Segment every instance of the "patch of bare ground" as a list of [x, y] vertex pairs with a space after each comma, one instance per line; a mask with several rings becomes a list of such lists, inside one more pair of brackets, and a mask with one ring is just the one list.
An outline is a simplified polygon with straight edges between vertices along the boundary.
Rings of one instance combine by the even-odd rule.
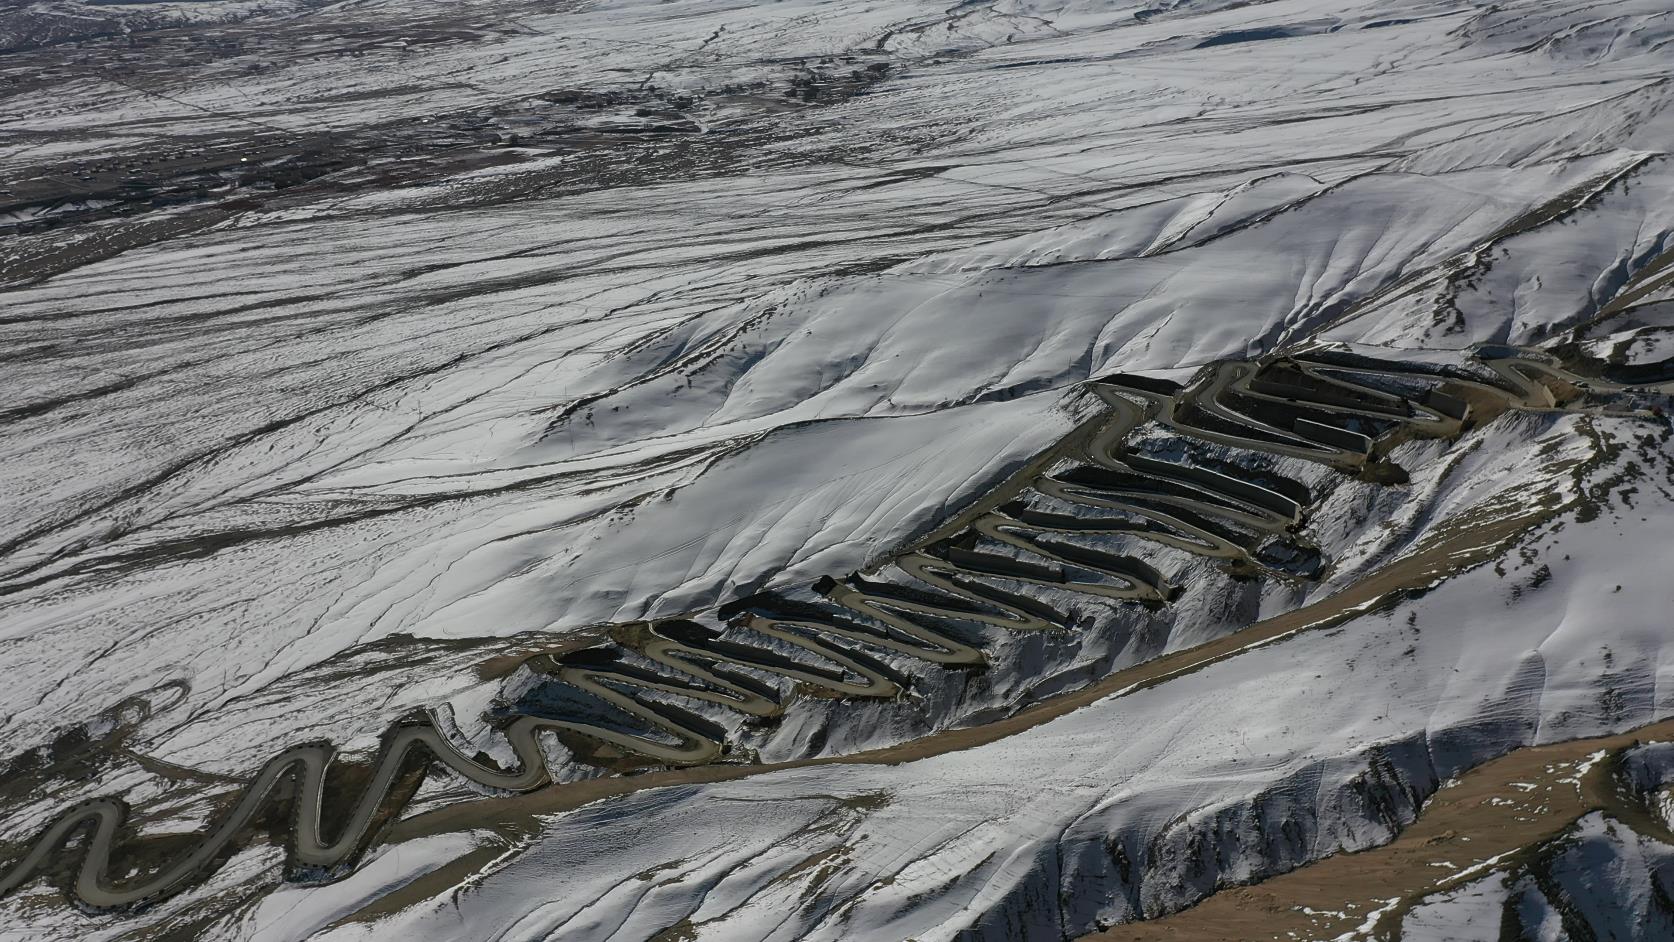
[[1622, 791], [1613, 768], [1621, 751], [1642, 742], [1674, 740], [1674, 720], [1665, 720], [1627, 733], [1520, 749], [1478, 767], [1442, 787], [1426, 804], [1418, 820], [1393, 842], [1361, 852], [1338, 854], [1258, 884], [1225, 890], [1184, 911], [1158, 919], [1118, 926], [1083, 938], [1085, 942], [1185, 942], [1191, 940], [1399, 939], [1399, 922], [1413, 905], [1430, 895], [1451, 890], [1494, 871], [1512, 868], [1588, 813], [1602, 810], [1648, 836], [1674, 843], [1674, 834]]

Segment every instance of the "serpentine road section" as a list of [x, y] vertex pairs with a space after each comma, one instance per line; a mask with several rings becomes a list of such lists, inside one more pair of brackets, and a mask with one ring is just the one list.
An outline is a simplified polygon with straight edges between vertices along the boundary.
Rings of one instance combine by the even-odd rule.
[[[1166, 604], [1182, 591], [1146, 562], [1053, 539], [1056, 534], [1124, 535], [1186, 550], [1238, 569], [1306, 579], [1261, 557], [1262, 536], [1305, 549], [1296, 533], [1307, 521], [1308, 488], [1274, 474], [1239, 479], [1213, 469], [1149, 457], [1123, 447], [1133, 430], [1154, 420], [1176, 434], [1223, 446], [1300, 458], [1373, 480], [1388, 448], [1409, 436], [1454, 436], [1471, 421], [1471, 403], [1491, 400], [1498, 409], [1560, 409], [1566, 392], [1627, 388], [1582, 379], [1553, 362], [1520, 352], [1500, 352], [1481, 369], [1439, 368], [1321, 354], [1213, 364], [1185, 387], [1152, 378], [1118, 375], [1090, 382], [1100, 413], [950, 521], [889, 561], [923, 591], [851, 576], [821, 579], [813, 589], [828, 605], [795, 606], [761, 595], [711, 613], [733, 633], [765, 635], [809, 659], [731, 640], [690, 618], [615, 626], [612, 645], [528, 659], [530, 671], [611, 705], [645, 725], [642, 732], [607, 722], [595, 712], [570, 716], [519, 715], [501, 730], [517, 761], [505, 769], [471, 759], [428, 719], [391, 726], [357, 794], [327, 786], [335, 749], [324, 741], [296, 746], [273, 757], [257, 772], [230, 809], [203, 831], [194, 848], [151, 873], [113, 881], [112, 860], [129, 809], [117, 797], [92, 799], [63, 811], [0, 877], [0, 896], [51, 870], [74, 874], [68, 891], [85, 906], [101, 910], [127, 910], [157, 901], [209, 875], [270, 805], [288, 803], [293, 809], [287, 836], [289, 874], [329, 880], [347, 874], [416, 788], [400, 786], [436, 761], [485, 789], [521, 794], [552, 785], [539, 741], [542, 731], [558, 731], [669, 767], [701, 766], [725, 757], [728, 747], [692, 722], [633, 695], [631, 689], [669, 694], [762, 718], [785, 710], [767, 686], [720, 668], [729, 665], [777, 674], [833, 698], [892, 698], [903, 689], [880, 664], [837, 639], [949, 667], [980, 668], [985, 652], [917, 619], [915, 614], [1026, 632], [1067, 630], [1070, 620], [1039, 599], [999, 589], [979, 579], [1043, 586], [1154, 607]], [[1137, 667], [1164, 678], [1265, 642], [1234, 636]], [[1031, 506], [1030, 494], [1047, 496], [1100, 516], [1044, 511]], [[982, 538], [1043, 562], [973, 549]], [[629, 651], [667, 670], [648, 670], [622, 660]], [[62, 858], [65, 843], [84, 832], [92, 836]], [[326, 808], [336, 824], [334, 838], [323, 833]], [[596, 778], [577, 790], [578, 798], [601, 787]]]

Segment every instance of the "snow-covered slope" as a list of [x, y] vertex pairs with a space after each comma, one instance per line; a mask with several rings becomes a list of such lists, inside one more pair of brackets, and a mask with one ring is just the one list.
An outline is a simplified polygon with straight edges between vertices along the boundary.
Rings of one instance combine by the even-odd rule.
[[[510, 851], [473, 890], [413, 902], [396, 920], [343, 926], [326, 938], [449, 937], [463, 924], [489, 938], [640, 938], [685, 921], [695, 938], [1050, 938], [1177, 909], [1219, 886], [1277, 872], [1329, 852], [1387, 840], [1444, 779], [1517, 745], [1631, 728], [1668, 715], [1665, 608], [1671, 601], [1658, 558], [1644, 549], [1666, 538], [1668, 496], [1640, 493], [1631, 507], [1637, 538], [1621, 538], [1630, 510], [1614, 489], [1608, 509], [1587, 522], [1568, 514], [1518, 541], [1516, 553], [1473, 567], [1419, 595], [1326, 629], [1307, 631], [1156, 686], [1112, 698], [989, 745], [898, 765], [839, 765], [764, 774], [733, 783], [645, 791], [575, 812], [534, 816], [516, 844], [481, 830], [477, 842]], [[268, 938], [294, 938], [357, 908], [401, 867], [410, 875], [466, 849], [431, 837], [387, 850], [364, 874], [334, 888], [318, 922], [281, 929], [270, 921], [314, 890], [287, 889], [229, 932], [267, 926]], [[1516, 470], [1544, 451], [1556, 463], [1592, 449], [1564, 420], [1545, 426], [1505, 458], [1501, 488], [1528, 487]], [[1601, 424], [1602, 446], [1633, 429]], [[1456, 471], [1480, 482], [1486, 468]], [[1608, 475], [1581, 481], [1591, 491]]]
[[[1076, 430], [1095, 407], [1084, 382], [1120, 371], [1183, 381], [1207, 365], [1308, 348], [1459, 365], [1476, 344], [1545, 345], [1579, 370], [1609, 355], [1619, 381], [1658, 382], [1674, 317], [1673, 15], [1654, 0], [1271, 2], [719, 2], [17, 4], [0, 21], [1, 223], [0, 640], [5, 661], [0, 834], [20, 842], [77, 799], [122, 794], [150, 832], [196, 830], [258, 766], [285, 748], [324, 739], [363, 755], [408, 711], [436, 707], [459, 740], [504, 755], [484, 716], [538, 687], [516, 664], [536, 651], [602, 646], [623, 623], [693, 614], [884, 564]], [[278, 885], [276, 848], [257, 843], [193, 893], [134, 917], [79, 915], [43, 883], [2, 902], [17, 938], [117, 936], [191, 925], [205, 937], [303, 937], [431, 865], [510, 840], [516, 849], [461, 891], [426, 885], [337, 934], [507, 937], [648, 938], [667, 930], [717, 938], [1053, 938], [1180, 907], [1218, 886], [1389, 837], [1441, 778], [1521, 744], [1664, 719], [1666, 433], [1655, 419], [1528, 413], [1397, 447], [1410, 484], [1357, 480], [1310, 462], [1185, 445], [1157, 423], [1134, 433], [1150, 455], [1230, 462], [1304, 482], [1316, 499], [1305, 535], [1331, 562], [1320, 581], [1248, 576], [1171, 548], [1123, 546], [1186, 590], [1166, 609], [1079, 601], [1074, 639], [981, 634], [989, 668], [973, 675], [898, 663], [914, 695], [886, 702], [804, 701], [768, 728], [729, 721], [728, 740], [765, 762], [844, 754], [979, 723], [1341, 592], [1452, 532], [1502, 524], [1537, 493], [1571, 508], [1418, 597], [1273, 644], [990, 743], [899, 765], [823, 765], [637, 794], [562, 814], [515, 816], [515, 840], [487, 809], [470, 826], [387, 846], [341, 885]], [[440, 808], [472, 792], [446, 779], [426, 785], [415, 808]], [[1304, 836], [1283, 847], [1250, 834], [1280, 819]], [[559, 778], [597, 775], [551, 747]], [[1388, 804], [1366, 805], [1368, 767]]]

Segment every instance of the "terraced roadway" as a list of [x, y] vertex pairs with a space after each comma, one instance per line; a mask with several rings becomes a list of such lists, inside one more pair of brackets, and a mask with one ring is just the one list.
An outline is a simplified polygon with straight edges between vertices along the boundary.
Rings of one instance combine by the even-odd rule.
[[[772, 674], [833, 698], [890, 698], [902, 687], [870, 648], [949, 667], [980, 667], [986, 654], [916, 615], [1017, 631], [1066, 630], [1070, 620], [1037, 598], [994, 586], [993, 581], [1063, 590], [1149, 606], [1165, 605], [1182, 591], [1146, 561], [1064, 541], [1063, 536], [1125, 536], [1181, 549], [1243, 571], [1306, 579], [1308, 571], [1280, 565], [1310, 551], [1300, 536], [1311, 498], [1302, 483], [1268, 474], [1237, 477], [1211, 468], [1159, 460], [1124, 447], [1132, 431], [1153, 419], [1178, 435], [1236, 449], [1302, 458], [1351, 474], [1367, 474], [1392, 444], [1410, 435], [1455, 435], [1471, 421], [1472, 400], [1504, 409], [1542, 410], [1564, 407], [1569, 391], [1586, 391], [1589, 382], [1546, 360], [1520, 356], [1487, 360], [1487, 372], [1468, 373], [1339, 357], [1266, 359], [1213, 364], [1186, 387], [1142, 377], [1115, 376], [1089, 383], [1104, 410], [959, 516], [895, 557], [890, 564], [920, 588], [851, 576], [814, 585], [823, 606], [793, 606], [767, 596], [735, 603], [716, 613], [725, 632], [686, 618], [616, 627], [613, 645], [529, 659], [529, 669], [631, 719], [629, 724], [607, 718], [608, 708], [558, 716], [520, 715], [502, 730], [517, 762], [504, 769], [472, 759], [429, 721], [392, 726], [357, 794], [327, 784], [335, 750], [327, 742], [295, 746], [270, 759], [189, 852], [136, 879], [113, 880], [112, 861], [128, 808], [117, 798], [97, 798], [65, 810], [0, 878], [1, 896], [53, 869], [74, 875], [68, 891], [85, 906], [106, 910], [142, 907], [206, 877], [269, 806], [287, 802], [295, 810], [287, 833], [291, 869], [329, 877], [347, 872], [412, 790], [396, 788], [418, 762], [437, 762], [484, 788], [519, 794], [552, 785], [538, 737], [549, 729], [669, 767], [701, 766], [723, 758], [728, 747], [700, 724], [632, 691], [669, 695], [757, 717], [778, 715], [787, 704], [749, 672]], [[1234, 637], [1156, 661], [1157, 670], [1192, 669], [1261, 641]], [[91, 835], [65, 858], [59, 853], [76, 834]], [[323, 834], [327, 807], [337, 823], [334, 840]], [[752, 636], [776, 642], [751, 644], [735, 639]]]

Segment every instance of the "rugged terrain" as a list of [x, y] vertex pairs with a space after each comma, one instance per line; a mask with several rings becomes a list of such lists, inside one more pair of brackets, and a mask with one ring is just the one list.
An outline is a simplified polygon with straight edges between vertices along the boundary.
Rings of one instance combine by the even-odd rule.
[[[1674, 372], [1674, 12], [1651, 0], [872, 3], [860, 2], [88, 3], [53, 0], [0, 9], [0, 449], [0, 729], [0, 938], [1064, 939], [1147, 920], [1156, 937], [1669, 938], [1674, 924], [1667, 733], [1674, 478], [1667, 413]], [[1450, 836], [1433, 881], [1397, 879], [1372, 900], [1326, 869], [1364, 851], [1399, 875], [1408, 833]], [[1496, 782], [1494, 759], [1550, 771], [1530, 788], [1572, 789], [1519, 830], [1492, 817], [1530, 792]]]

